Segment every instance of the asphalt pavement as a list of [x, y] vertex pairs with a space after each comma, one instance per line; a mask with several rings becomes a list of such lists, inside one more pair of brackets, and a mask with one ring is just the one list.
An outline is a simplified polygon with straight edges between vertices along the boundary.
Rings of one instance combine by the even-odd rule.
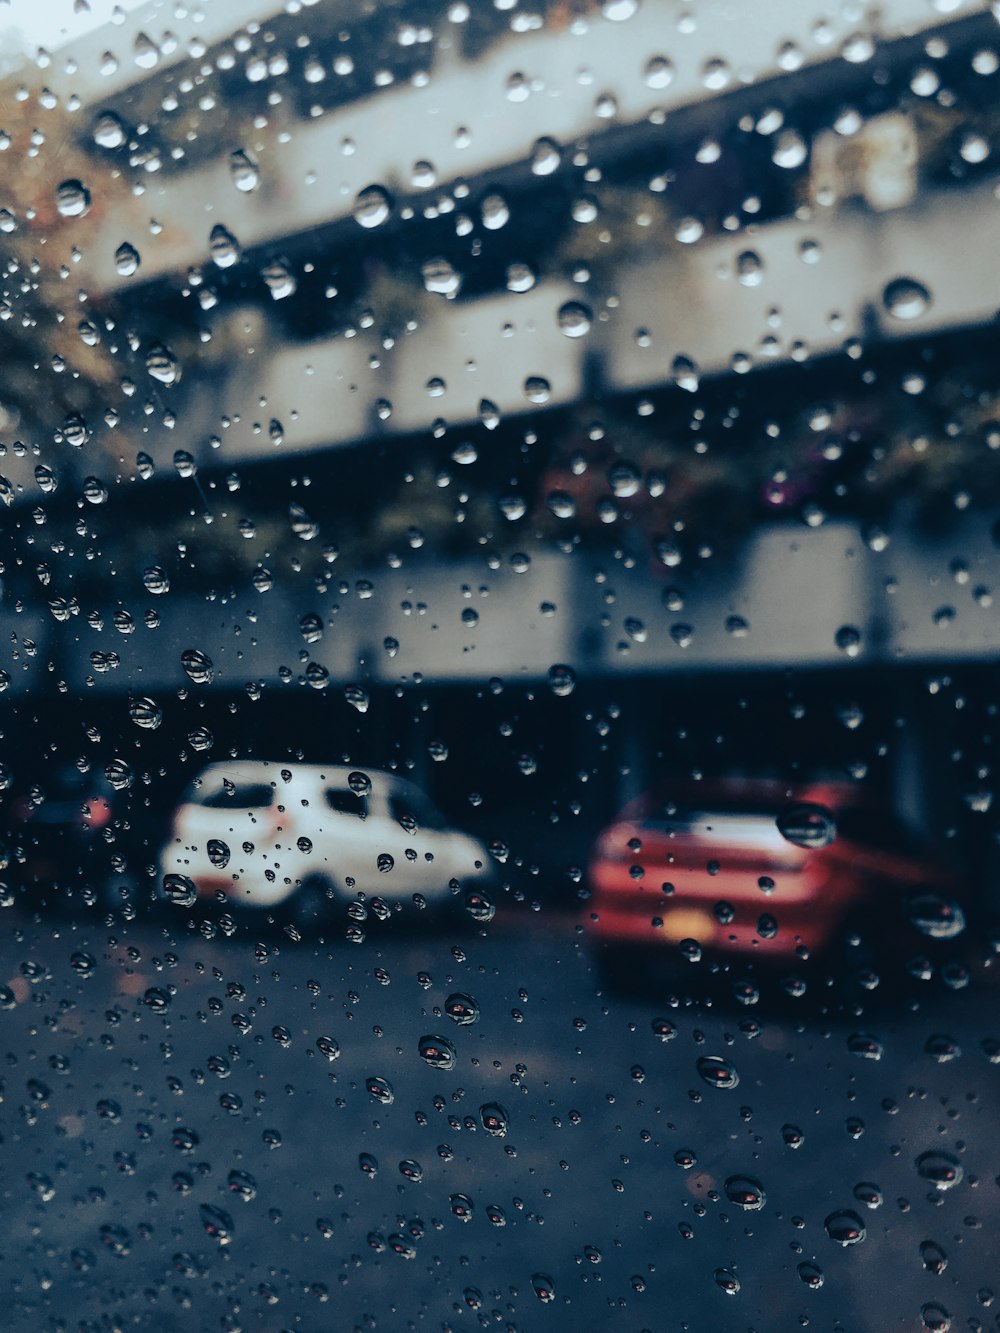
[[318, 944], [277, 933], [207, 939], [183, 917], [130, 922], [93, 915], [41, 922], [7, 913], [2, 945], [3, 1069], [0, 1120], [4, 1226], [0, 1246], [8, 1331], [221, 1330], [683, 1330], [918, 1330], [998, 1327], [1000, 1032], [995, 990], [936, 991], [916, 1009], [878, 1008], [858, 1019], [671, 1001], [669, 993], [603, 994], [588, 948], [571, 917], [543, 917], [523, 905], [479, 933], [444, 931]]

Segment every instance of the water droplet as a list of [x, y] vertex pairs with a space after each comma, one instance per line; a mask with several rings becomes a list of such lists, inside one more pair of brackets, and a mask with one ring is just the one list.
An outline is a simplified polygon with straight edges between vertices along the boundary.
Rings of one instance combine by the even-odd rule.
[[289, 523], [293, 534], [301, 540], [306, 541], [314, 540], [319, 534], [319, 525], [312, 519], [304, 508], [296, 503], [291, 503], [288, 509]]
[[483, 1105], [480, 1109], [480, 1116], [483, 1127], [489, 1135], [501, 1138], [506, 1137], [509, 1123], [509, 1114], [499, 1103], [493, 1102]]
[[565, 519], [573, 517], [577, 511], [575, 502], [568, 492], [560, 491], [553, 491], [546, 498], [546, 506], [555, 517]]
[[488, 195], [483, 199], [480, 210], [483, 227], [489, 230], [499, 230], [506, 224], [510, 216], [510, 211], [505, 199], [499, 194], [493, 193]]
[[671, 367], [671, 379], [680, 388], [691, 393], [697, 392], [700, 380], [700, 372], [698, 367], [690, 358], [679, 355], [674, 358]]
[[170, 581], [164, 570], [158, 566], [151, 566], [143, 571], [143, 582], [146, 589], [153, 595], [162, 595], [169, 591]]
[[358, 1159], [359, 1167], [362, 1173], [370, 1179], [374, 1179], [378, 1172], [378, 1163], [376, 1158], [372, 1154], [366, 1153], [360, 1153]]
[[385, 1078], [378, 1076], [371, 1076], [366, 1079], [365, 1086], [369, 1094], [377, 1101], [383, 1105], [391, 1105], [394, 1100], [394, 1092], [390, 1083]]
[[563, 664], [555, 664], [549, 668], [548, 677], [548, 683], [553, 694], [560, 697], [565, 697], [571, 694], [576, 686], [576, 678], [572, 668]]
[[780, 131], [775, 140], [771, 156], [774, 163], [781, 168], [790, 170], [802, 166], [806, 161], [808, 154], [808, 146], [805, 140], [797, 131], [790, 129]]
[[242, 192], [249, 193], [256, 189], [260, 183], [260, 172], [257, 164], [244, 150], [236, 150], [230, 154], [229, 161], [230, 174], [236, 188]]
[[140, 32], [136, 37], [133, 44], [133, 60], [138, 67], [146, 70], [154, 68], [159, 61], [160, 53], [156, 44], [144, 33]]
[[[945, 1308], [935, 1303], [927, 1303], [921, 1307], [921, 1316], [924, 1327], [934, 1333], [949, 1333], [952, 1327], [951, 1317]], [[974, 1327], [971, 1320], [970, 1327]]]
[[961, 1048], [953, 1037], [943, 1034], [932, 1034], [926, 1041], [924, 1049], [937, 1063], [947, 1063], [961, 1056]]
[[748, 250], [740, 253], [737, 257], [735, 263], [736, 277], [740, 284], [749, 287], [759, 286], [763, 278], [764, 263], [757, 251]]
[[727, 1178], [724, 1187], [726, 1196], [730, 1202], [747, 1211], [754, 1211], [762, 1209], [766, 1201], [766, 1196], [762, 1185], [752, 1177], [737, 1175]]
[[965, 930], [966, 918], [961, 906], [953, 900], [934, 893], [924, 893], [912, 897], [907, 901], [906, 912], [910, 923], [923, 934], [933, 939], [953, 939]]
[[506, 285], [508, 290], [515, 293], [523, 293], [530, 290], [536, 285], [537, 276], [533, 268], [524, 261], [514, 261], [507, 266], [506, 275]]
[[805, 1140], [805, 1135], [798, 1125], [787, 1123], [782, 1126], [781, 1132], [783, 1141], [790, 1148], [797, 1149], [801, 1147]]
[[62, 424], [62, 433], [67, 443], [76, 448], [83, 447], [90, 438], [90, 430], [84, 418], [80, 414], [72, 413], [64, 417]]
[[373, 229], [383, 224], [390, 216], [393, 206], [392, 196], [380, 185], [372, 185], [359, 192], [355, 200], [353, 211], [353, 217], [358, 224], [367, 229]]
[[925, 1269], [935, 1275], [939, 1275], [945, 1271], [948, 1263], [946, 1254], [940, 1246], [934, 1242], [927, 1240], [920, 1245], [920, 1253]]
[[672, 83], [676, 72], [673, 63], [666, 57], [659, 54], [650, 58], [646, 65], [644, 72], [644, 79], [647, 86], [654, 89], [664, 89]]
[[854, 32], [846, 38], [841, 47], [841, 54], [844, 60], [850, 63], [863, 63], [871, 58], [875, 50], [875, 42], [870, 34], [863, 32]]
[[126, 135], [124, 127], [118, 116], [111, 112], [105, 111], [100, 114], [94, 124], [93, 137], [95, 144], [102, 148], [113, 149], [120, 147], [125, 143]]
[[276, 257], [264, 264], [260, 271], [261, 277], [268, 289], [272, 299], [276, 301], [284, 299], [292, 295], [297, 290], [297, 282], [286, 260]]
[[570, 301], [563, 304], [558, 311], [558, 325], [564, 335], [571, 338], [578, 338], [589, 332], [593, 318], [591, 309], [579, 301]]
[[360, 686], [355, 684], [350, 684], [344, 687], [343, 694], [346, 701], [361, 714], [368, 712], [370, 701], [368, 693]]
[[480, 890], [470, 889], [465, 895], [465, 910], [472, 919], [480, 923], [490, 922], [494, 917], [496, 910], [495, 905], [490, 897]]
[[169, 873], [163, 877], [163, 894], [165, 899], [172, 904], [187, 908], [193, 907], [197, 900], [197, 889], [193, 880], [181, 874]]
[[444, 1011], [457, 1025], [469, 1025], [478, 1021], [480, 1011], [477, 1003], [470, 995], [460, 992], [455, 992], [446, 999], [444, 1006]]
[[884, 1050], [881, 1042], [871, 1034], [863, 1033], [853, 1033], [848, 1036], [847, 1043], [847, 1048], [850, 1053], [874, 1061], [881, 1060]]
[[56, 201], [57, 209], [61, 216], [69, 218], [84, 217], [89, 211], [91, 203], [90, 192], [79, 179], [71, 178], [60, 183], [56, 191]]
[[37, 464], [34, 470], [35, 482], [44, 493], [51, 494], [55, 492], [58, 486], [58, 476], [52, 468], [43, 464]]
[[574, 221], [585, 224], [595, 221], [599, 213], [599, 206], [597, 200], [591, 195], [584, 195], [574, 201], [571, 207], [571, 215]]
[[250, 1202], [257, 1196], [257, 1183], [254, 1177], [249, 1173], [241, 1170], [234, 1169], [229, 1172], [227, 1179], [227, 1187], [229, 1191], [237, 1195], [245, 1204]]
[[428, 189], [437, 183], [437, 173], [433, 164], [425, 160], [420, 160], [413, 165], [410, 176], [410, 182], [416, 189]]
[[109, 494], [107, 488], [99, 478], [89, 476], [84, 479], [82, 487], [83, 498], [90, 504], [99, 505], [106, 502]]
[[727, 1090], [736, 1088], [739, 1083], [739, 1075], [735, 1066], [728, 1058], [719, 1056], [703, 1056], [698, 1058], [696, 1065], [697, 1071], [704, 1082], [715, 1088]]
[[825, 1279], [825, 1275], [819, 1265], [812, 1261], [803, 1261], [797, 1265], [797, 1271], [800, 1278], [810, 1289], [816, 1290], [823, 1286]]
[[551, 1277], [541, 1273], [536, 1273], [531, 1276], [532, 1287], [537, 1298], [544, 1303], [549, 1303], [555, 1300], [555, 1287]]
[[126, 277], [134, 275], [140, 266], [141, 258], [137, 249], [128, 242], [124, 242], [116, 249], [114, 257], [116, 271], [121, 276]]
[[216, 224], [210, 231], [209, 244], [211, 259], [217, 267], [223, 269], [228, 268], [236, 264], [240, 258], [240, 248], [236, 239], [222, 224]]
[[212, 838], [207, 841], [206, 850], [212, 865], [219, 869], [225, 868], [229, 861], [231, 853], [228, 845], [222, 839]]
[[914, 279], [904, 277], [900, 277], [887, 284], [882, 293], [883, 304], [888, 313], [895, 318], [906, 321], [918, 318], [926, 312], [930, 305], [931, 297], [928, 289]]
[[197, 684], [210, 684], [214, 678], [214, 668], [212, 660], [207, 654], [196, 648], [190, 648], [183, 651], [180, 658], [182, 667], [185, 672], [192, 681]]
[[432, 1035], [425, 1035], [419, 1039], [418, 1050], [420, 1055], [426, 1063], [435, 1068], [450, 1070], [455, 1066], [456, 1053], [452, 1045], [443, 1037]]
[[146, 355], [145, 362], [147, 373], [162, 384], [170, 386], [174, 385], [181, 379], [182, 371], [180, 363], [170, 349], [162, 345], [157, 345], [150, 348]]
[[169, 1009], [171, 1002], [171, 994], [162, 987], [150, 987], [144, 992], [143, 1001], [154, 1013], [164, 1013]]
[[456, 446], [450, 455], [453, 461], [462, 466], [467, 466], [477, 461], [478, 456], [478, 452], [475, 445], [471, 442], [465, 441]]
[[76, 950], [70, 956], [70, 965], [78, 975], [85, 978], [92, 976], [96, 968], [96, 961], [92, 955], [82, 950]]
[[918, 1174], [924, 1179], [930, 1182], [939, 1190], [944, 1191], [952, 1188], [961, 1182], [964, 1176], [964, 1170], [957, 1157], [944, 1151], [937, 1150], [926, 1152], [917, 1157], [915, 1164]]
[[221, 1245], [227, 1245], [231, 1242], [234, 1232], [234, 1225], [231, 1216], [223, 1210], [208, 1204], [200, 1204], [199, 1209], [199, 1214], [203, 1228], [208, 1236], [216, 1241]]
[[538, 176], [547, 176], [556, 171], [561, 162], [561, 153], [558, 145], [552, 138], [542, 137], [535, 142], [531, 160], [531, 172]]
[[713, 1278], [722, 1291], [731, 1296], [738, 1294], [741, 1289], [741, 1285], [737, 1276], [729, 1269], [721, 1267], [715, 1270]]
[[786, 808], [776, 817], [776, 824], [781, 835], [789, 842], [797, 846], [809, 849], [825, 847], [834, 841], [837, 835], [836, 824], [830, 812], [818, 804], [800, 803]]
[[107, 764], [104, 770], [106, 779], [115, 790], [127, 790], [133, 784], [133, 774], [128, 764], [123, 759], [114, 759]]
[[442, 257], [436, 257], [424, 262], [421, 268], [421, 275], [425, 289], [429, 292], [449, 296], [456, 296], [462, 285], [462, 277], [452, 266], [448, 260]]
[[720, 58], [711, 58], [703, 64], [701, 75], [703, 86], [713, 91], [720, 91], [728, 85], [731, 79], [731, 70], [726, 61]]
[[307, 613], [300, 618], [299, 625], [300, 631], [305, 642], [310, 644], [318, 642], [322, 638], [324, 629], [322, 617], [315, 613]]
[[825, 1219], [824, 1226], [830, 1239], [840, 1246], [846, 1247], [862, 1242], [866, 1236], [866, 1228], [859, 1215], [851, 1210], [840, 1210], [832, 1213]]
[[855, 1199], [871, 1210], [875, 1210], [883, 1205], [884, 1197], [879, 1187], [875, 1184], [863, 1181], [856, 1184], [853, 1190], [853, 1195]]
[[329, 1061], [337, 1060], [340, 1054], [340, 1048], [338, 1043], [332, 1038], [328, 1036], [321, 1036], [316, 1039], [316, 1046], [319, 1051], [326, 1056]]

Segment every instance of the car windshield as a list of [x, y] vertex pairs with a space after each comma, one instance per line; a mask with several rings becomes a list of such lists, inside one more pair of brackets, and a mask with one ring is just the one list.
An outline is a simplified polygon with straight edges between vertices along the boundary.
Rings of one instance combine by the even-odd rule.
[[12, 1333], [748, 1333], [985, 1333], [999, 1330], [1000, 646], [1000, 0], [2, 0], [0, 30], [0, 1121], [2, 1330]]

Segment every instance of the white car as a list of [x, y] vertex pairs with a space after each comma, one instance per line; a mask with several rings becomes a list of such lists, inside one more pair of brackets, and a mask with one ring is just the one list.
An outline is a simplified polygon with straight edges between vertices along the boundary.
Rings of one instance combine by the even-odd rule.
[[[327, 916], [337, 903], [369, 904], [384, 917], [400, 903], [419, 895], [429, 908], [454, 900], [464, 904], [467, 892], [488, 886], [494, 873], [487, 850], [477, 839], [450, 828], [419, 787], [392, 773], [338, 766], [243, 760], [211, 764], [190, 785], [174, 815], [171, 835], [160, 855], [162, 897], [186, 907], [199, 900], [266, 910], [282, 908], [299, 925]], [[490, 913], [488, 898], [478, 905], [485, 916]]]

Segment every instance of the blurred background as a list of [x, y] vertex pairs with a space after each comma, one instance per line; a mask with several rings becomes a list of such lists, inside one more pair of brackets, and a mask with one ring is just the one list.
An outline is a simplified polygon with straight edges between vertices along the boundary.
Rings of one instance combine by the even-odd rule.
[[[567, 828], [566, 801], [586, 801], [598, 821], [661, 778], [687, 775], [716, 735], [720, 765], [783, 774], [862, 773], [911, 819], [944, 835], [962, 823], [963, 853], [995, 881], [990, 798], [1000, 457], [993, 250], [997, 179], [995, 18], [983, 5], [899, 0], [870, 12], [789, 3], [727, 25], [727, 5], [549, 3], [525, 11], [490, 5], [228, 5], [220, 1], [179, 21], [154, 6], [123, 11], [49, 52], [29, 43], [30, 18], [7, 39], [0, 183], [5, 271], [2, 402], [7, 730], [13, 745], [50, 730], [64, 758], [131, 759], [130, 694], [162, 700], [176, 725], [141, 742], [148, 790], [180, 785], [176, 734], [207, 726], [215, 749], [403, 765], [485, 833], [516, 826], [527, 861], [578, 862], [585, 836]], [[212, 658], [214, 686], [178, 700], [185, 646]], [[564, 701], [547, 684], [552, 665], [569, 665], [578, 688]], [[374, 701], [362, 720], [341, 691], [355, 683]]]
[[[10, 1187], [11, 1234], [31, 1260], [13, 1277], [18, 1328], [72, 1329], [209, 1327], [377, 1327], [528, 1326], [547, 1305], [576, 1328], [723, 1328], [956, 1328], [941, 1296], [944, 1191], [961, 1250], [947, 1278], [965, 1328], [987, 1328], [996, 1209], [989, 1156], [998, 1052], [990, 999], [1000, 893], [995, 757], [1000, 580], [1000, 36], [997, 7], [978, 0], [228, 0], [123, 6], [14, 2], [0, 9], [0, 654], [3, 901], [12, 923], [0, 1005], [15, 1012], [3, 1140], [36, 1157], [28, 1192]], [[341, 819], [362, 810], [357, 772], [392, 773], [426, 829], [479, 865], [463, 929], [376, 941], [348, 958], [329, 941], [365, 944], [366, 894], [318, 941], [235, 921], [190, 868], [202, 769], [241, 761], [244, 854], [270, 798], [257, 764], [337, 767]], [[861, 990], [879, 991], [863, 930], [905, 891], [908, 980], [935, 980], [935, 1000], [858, 1033], [859, 995], [810, 1017], [756, 1017], [757, 985], [710, 956], [676, 988], [602, 951], [630, 937], [616, 901], [688, 966], [716, 949], [804, 965], [824, 911], [844, 933]], [[272, 1180], [275, 1218], [258, 1209], [235, 1276], [195, 1247], [229, 1243], [246, 1167], [281, 1143], [279, 1089], [304, 1090]], [[434, 1262], [423, 1237], [471, 1216], [446, 1142], [412, 1169], [413, 1112], [458, 1134], [468, 1187], [508, 1198]], [[429, 1079], [453, 1067], [431, 1028], [480, 1021], [481, 1060], [463, 1048], [463, 1076], [484, 1104], [460, 1114]], [[242, 1163], [220, 1184], [207, 1160], [174, 1173], [159, 1142], [136, 1152], [116, 1096], [131, 1079], [135, 1100], [158, 1088], [135, 1133]], [[174, 1213], [145, 1251], [142, 1305], [94, 1259], [126, 1256], [163, 1197]], [[360, 1142], [401, 1160], [360, 1200], [356, 1159]], [[513, 1102], [523, 1158], [495, 1143], [499, 1092]], [[198, 918], [135, 919], [165, 888], [176, 904], [208, 906]], [[299, 1314], [296, 1302], [335, 1295], [349, 1285], [345, 1321]], [[223, 1104], [203, 1070], [227, 1078], [245, 1050], [244, 1093]], [[413, 1309], [402, 1313], [395, 1260], [419, 1254]], [[767, 1212], [742, 1174], [761, 1159], [776, 1188]], [[201, 1025], [226, 1012], [232, 1024], [207, 1064]], [[74, 1080], [20, 1075], [33, 1058], [62, 1073], [63, 1036]], [[730, 995], [721, 1016], [696, 983], [722, 975]], [[75, 1098], [46, 1139], [53, 1082]], [[747, 1103], [725, 1099], [736, 1040]], [[671, 1150], [631, 1175], [656, 1127]], [[283, 1052], [296, 1041], [310, 1056], [287, 1085]], [[805, 1123], [819, 1157], [791, 1172]], [[713, 1053], [674, 1066], [675, 1036]], [[214, 1200], [188, 1239], [187, 1196]], [[107, 1165], [65, 1164], [63, 1137]], [[45, 1197], [68, 1172], [79, 1208]], [[564, 1124], [591, 1146], [560, 1157]], [[722, 1196], [761, 1228], [730, 1226]], [[86, 1210], [112, 1202], [97, 1241]], [[315, 1040], [320, 1006], [340, 1034]], [[321, 843], [315, 807], [298, 840]], [[415, 859], [401, 840], [393, 884]], [[392, 970], [421, 990], [386, 992]], [[661, 1227], [661, 1199], [688, 1210]], [[314, 1256], [337, 1233], [336, 1263]]]

